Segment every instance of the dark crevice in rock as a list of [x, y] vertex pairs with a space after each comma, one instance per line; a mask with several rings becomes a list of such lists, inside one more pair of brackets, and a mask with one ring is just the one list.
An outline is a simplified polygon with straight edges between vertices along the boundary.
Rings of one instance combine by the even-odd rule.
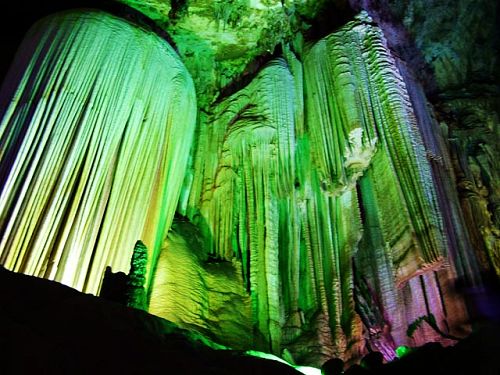
[[357, 13], [365, 9], [376, 23], [382, 28], [389, 47], [392, 51], [394, 55], [406, 63], [412, 71], [416, 73], [427, 95], [430, 97], [436, 96], [437, 88], [432, 69], [426, 61], [422, 53], [417, 47], [414, 40], [403, 25], [401, 18], [398, 18], [393, 10], [394, 6], [391, 6], [390, 0], [348, 0], [351, 6]]
[[304, 32], [304, 37], [308, 40], [313, 41], [317, 41], [335, 31], [344, 25], [354, 17], [359, 11], [352, 8], [347, 0], [337, 0], [333, 1], [318, 1], [311, 5], [304, 5], [296, 10], [297, 15], [301, 22], [307, 25], [311, 25]]
[[174, 20], [178, 20], [179, 19], [186, 14], [187, 14], [189, 5], [187, 0], [171, 0], [171, 9], [169, 13], [169, 15], [170, 19]]
[[262, 68], [266, 66], [270, 62], [275, 59], [282, 56], [282, 50], [281, 45], [277, 45], [273, 53], [269, 53], [258, 57], [254, 59], [248, 64], [244, 70], [243, 74], [236, 78], [228, 85], [224, 87], [219, 90], [219, 94], [213, 104], [219, 103], [228, 97], [236, 93], [246, 86], [252, 81]]

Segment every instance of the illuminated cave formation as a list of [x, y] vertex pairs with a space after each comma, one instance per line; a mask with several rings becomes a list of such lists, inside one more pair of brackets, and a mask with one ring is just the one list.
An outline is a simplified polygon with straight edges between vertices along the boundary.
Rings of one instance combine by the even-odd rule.
[[144, 31], [120, 19], [98, 12], [76, 12], [47, 18], [36, 24], [29, 33], [11, 73], [24, 72], [0, 125], [1, 161], [1, 263], [13, 270], [56, 280], [84, 291], [97, 293], [105, 266], [127, 272], [135, 242], [140, 238], [154, 254], [160, 248], [175, 211], [195, 126], [196, 102], [191, 78], [170, 46], [153, 33]]
[[[458, 194], [454, 186], [457, 158], [452, 158], [423, 90], [404, 60], [393, 53], [381, 27], [364, 11], [319, 40], [297, 47], [297, 43], [281, 43], [281, 49], [243, 82], [230, 75], [216, 80], [200, 67], [205, 56], [199, 51], [201, 61], [186, 56], [186, 46], [177, 41], [175, 48], [146, 27], [101, 11], [83, 10], [57, 14], [41, 20], [30, 30], [10, 71], [11, 80], [18, 76], [17, 89], [5, 84], [1, 95], [9, 98], [0, 127], [0, 241], [0, 263], [12, 270], [51, 279], [87, 292], [98, 293], [107, 267], [127, 273], [135, 242], [141, 240], [148, 249], [146, 280], [150, 312], [233, 348], [267, 351], [298, 363], [319, 365], [332, 356], [357, 359], [369, 346], [391, 360], [398, 345], [417, 345], [434, 340], [452, 344], [454, 329], [468, 319], [464, 300], [452, 290], [456, 278], [474, 283], [484, 269], [500, 270], [498, 234], [491, 215], [485, 214], [486, 196], [479, 193], [484, 159], [469, 164], [477, 188], [459, 179]], [[470, 244], [467, 228], [478, 217], [482, 227], [470, 230], [489, 246], [479, 251], [476, 240]], [[465, 199], [459, 189], [474, 190]], [[170, 13], [173, 18], [188, 17], [179, 12]], [[226, 19], [216, 21], [231, 24], [231, 11]], [[222, 85], [216, 98], [215, 81]]]

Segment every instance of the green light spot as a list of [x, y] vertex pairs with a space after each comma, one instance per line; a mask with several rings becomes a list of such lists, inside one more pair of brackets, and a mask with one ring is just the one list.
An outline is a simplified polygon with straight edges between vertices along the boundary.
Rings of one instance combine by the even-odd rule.
[[245, 352], [245, 354], [257, 357], [266, 359], [273, 360], [280, 362], [295, 368], [298, 371], [306, 375], [321, 375], [321, 371], [320, 369], [308, 366], [296, 366], [292, 365], [286, 361], [281, 358], [269, 353], [262, 352], [258, 351], [250, 350]]
[[403, 345], [404, 346], [399, 346], [396, 350], [396, 354], [398, 358], [401, 358], [408, 355], [410, 352], [411, 354], [411, 348], [407, 346]]
[[273, 360], [289, 365], [291, 365], [290, 364], [281, 358], [269, 353], [261, 352], [259, 351], [249, 350], [244, 353], [251, 356], [267, 359], [272, 360]]
[[321, 371], [320, 369], [308, 366], [294, 366], [296, 370], [297, 370], [307, 375], [321, 375]]

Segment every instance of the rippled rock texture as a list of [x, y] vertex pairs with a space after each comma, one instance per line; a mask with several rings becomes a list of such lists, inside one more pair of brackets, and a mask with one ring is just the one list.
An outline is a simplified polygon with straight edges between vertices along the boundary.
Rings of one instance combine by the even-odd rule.
[[[239, 298], [239, 311], [251, 311], [240, 316], [240, 328], [253, 333], [253, 346], [279, 354], [290, 353], [297, 361], [319, 364], [330, 356], [355, 356], [364, 349], [363, 326], [368, 341], [389, 358], [394, 357], [394, 347], [408, 341], [406, 328], [422, 315], [434, 314], [443, 328], [447, 321], [444, 305], [455, 312], [453, 321], [464, 317], [464, 307], [451, 296], [442, 294], [441, 289], [449, 291], [456, 266], [449, 262], [446, 235], [433, 173], [405, 82], [380, 30], [364, 15], [312, 46], [301, 63], [290, 50], [285, 51], [283, 58], [271, 61], [246, 87], [213, 106], [213, 110], [202, 118], [192, 170], [188, 175], [179, 211], [197, 225], [204, 242], [196, 246], [196, 250], [234, 270], [233, 281], [240, 278], [250, 299]], [[156, 313], [169, 319], [174, 316], [185, 325], [212, 326], [217, 331], [220, 324], [214, 311], [199, 309], [213, 297], [213, 289], [203, 282], [191, 287], [188, 280], [205, 280], [195, 276], [184, 280], [181, 294], [177, 277], [155, 289], [152, 298]], [[174, 244], [175, 231], [160, 258], [159, 269], [173, 266], [171, 259], [190, 253]], [[182, 294], [196, 300], [198, 315], [181, 314], [171, 309], [176, 299], [172, 295]], [[206, 274], [192, 254], [187, 268], [192, 272]], [[440, 338], [438, 333], [428, 329], [419, 340]], [[164, 309], [156, 298], [164, 299]]]

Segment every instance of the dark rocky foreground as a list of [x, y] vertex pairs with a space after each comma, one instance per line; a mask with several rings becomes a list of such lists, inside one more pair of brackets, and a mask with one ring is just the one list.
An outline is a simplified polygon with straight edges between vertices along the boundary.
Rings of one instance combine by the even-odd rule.
[[453, 346], [445, 348], [435, 343], [429, 343], [419, 348], [414, 352], [399, 360], [386, 364], [379, 369], [368, 373], [374, 374], [395, 375], [415, 375], [419, 374], [432, 375], [454, 374], [455, 375], [496, 375], [500, 374], [500, 326], [492, 324], [486, 324], [480, 327], [469, 336]]
[[[139, 310], [132, 309], [91, 295], [85, 294], [55, 282], [12, 272], [0, 267], [0, 362], [0, 374], [189, 374], [300, 374], [296, 370], [279, 362], [245, 355], [240, 351], [213, 349], [214, 344], [200, 335], [178, 328], [172, 323]], [[478, 326], [474, 333], [452, 347], [444, 348], [437, 345], [426, 345], [400, 360], [385, 365], [377, 370], [363, 373], [390, 374], [473, 374], [500, 375], [500, 327], [496, 324], [486, 323]]]
[[190, 332], [178, 328], [172, 323], [139, 310], [132, 309], [91, 295], [85, 294], [55, 282], [11, 272], [0, 266], [0, 293], [2, 301], [0, 307], [0, 374], [184, 374], [299, 374], [293, 368], [278, 362], [244, 355], [241, 351], [217, 350], [208, 346], [205, 339]]

